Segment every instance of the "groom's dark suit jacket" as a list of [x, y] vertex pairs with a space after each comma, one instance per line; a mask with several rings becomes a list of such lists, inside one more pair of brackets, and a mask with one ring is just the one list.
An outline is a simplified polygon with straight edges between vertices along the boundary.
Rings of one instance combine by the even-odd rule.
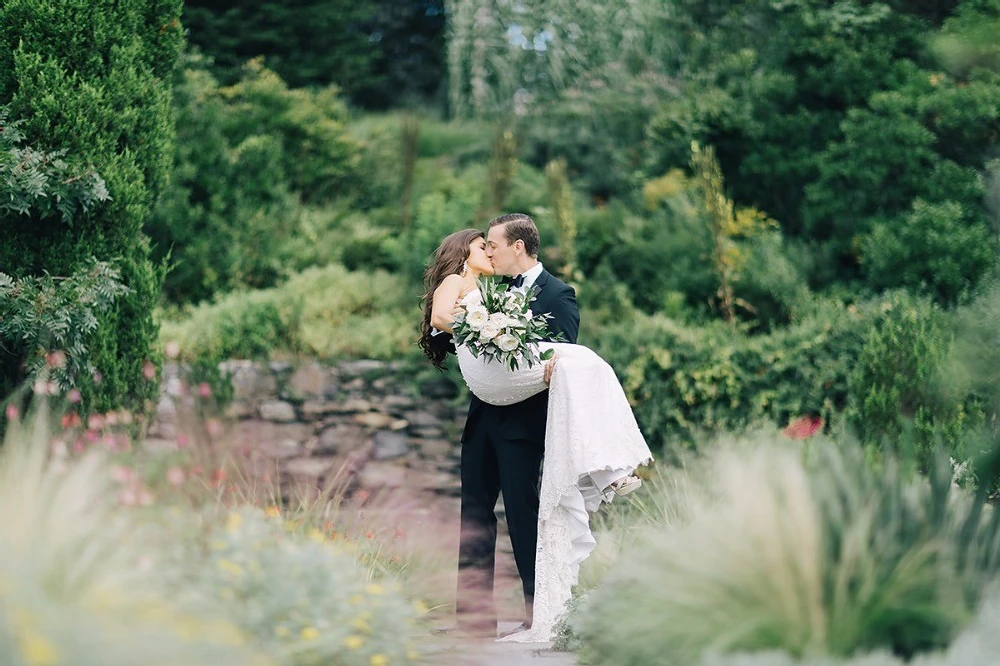
[[[548, 391], [544, 391], [526, 400], [507, 406], [495, 406], [484, 403], [473, 395], [462, 441], [468, 441], [475, 431], [480, 420], [484, 420], [486, 428], [510, 441], [527, 441], [540, 447], [544, 446], [548, 399]], [[578, 335], [580, 318], [574, 289], [543, 269], [533, 285], [539, 289], [535, 300], [530, 307], [535, 314], [548, 313], [554, 317], [548, 321], [550, 330], [553, 334], [562, 333], [566, 342], [576, 343]]]

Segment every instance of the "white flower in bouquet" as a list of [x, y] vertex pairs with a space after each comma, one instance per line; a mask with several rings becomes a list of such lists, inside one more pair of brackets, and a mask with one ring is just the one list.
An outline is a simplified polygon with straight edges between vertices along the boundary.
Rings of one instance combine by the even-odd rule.
[[495, 338], [500, 334], [501, 328], [490, 321], [481, 328], [480, 333], [480, 340], [484, 342], [492, 341]]
[[454, 326], [454, 337], [456, 345], [466, 347], [474, 357], [499, 362], [514, 371], [523, 364], [529, 366], [551, 358], [553, 350], [539, 351], [534, 343], [545, 340], [556, 342], [564, 340], [562, 334], [553, 334], [549, 329], [550, 314], [535, 315], [528, 306], [535, 298], [537, 287], [532, 286], [525, 292], [508, 290], [508, 286], [493, 278], [481, 277], [478, 281], [482, 303], [467, 308], [464, 317], [459, 317]]
[[511, 318], [503, 312], [495, 312], [489, 316], [489, 323], [502, 330], [512, 324]]
[[517, 349], [520, 345], [520, 341], [517, 336], [507, 333], [499, 336], [495, 341], [495, 343], [500, 350], [506, 352], [511, 352]]
[[474, 306], [468, 310], [465, 320], [471, 329], [475, 331], [480, 331], [486, 323], [490, 320], [490, 315], [484, 306]]

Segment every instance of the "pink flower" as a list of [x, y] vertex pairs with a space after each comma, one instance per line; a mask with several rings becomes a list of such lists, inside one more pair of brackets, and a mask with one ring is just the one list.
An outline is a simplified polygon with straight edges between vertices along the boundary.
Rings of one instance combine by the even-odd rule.
[[155, 365], [148, 360], [144, 362], [142, 371], [143, 375], [147, 380], [151, 380], [155, 379], [156, 375], [156, 369]]
[[104, 415], [106, 425], [111, 426], [117, 425], [118, 421], [118, 414], [115, 412], [109, 412]]
[[133, 482], [135, 475], [132, 469], [124, 466], [115, 466], [110, 469], [110, 476], [115, 482], [123, 484]]
[[100, 371], [96, 371], [92, 374], [92, 378], [95, 385], [101, 384], [103, 380], [103, 375]]
[[88, 416], [87, 423], [87, 427], [92, 430], [98, 430], [103, 427], [105, 423], [104, 419], [101, 415], [97, 414], [92, 414]]
[[98, 441], [99, 439], [98, 433], [92, 430], [88, 430], [84, 433], [84, 437], [87, 442], [92, 444]]
[[57, 350], [45, 355], [46, 362], [50, 368], [59, 368], [64, 366], [66, 362], [66, 356], [64, 352], [60, 350]]
[[152, 494], [146, 489], [140, 489], [137, 494], [137, 502], [142, 506], [149, 506], [153, 504], [154, 498]]
[[137, 502], [136, 492], [131, 489], [125, 489], [120, 491], [118, 497], [119, 503], [125, 506], [134, 506]]
[[75, 453], [82, 453], [84, 450], [84, 446], [83, 441], [78, 439], [74, 443], [71, 450]]
[[226, 478], [226, 472], [221, 469], [216, 469], [212, 475], [212, 480], [214, 487], [220, 487]]
[[118, 449], [116, 440], [113, 434], [107, 433], [103, 438], [103, 444], [105, 448], [109, 451], [115, 451]]
[[175, 359], [179, 356], [180, 350], [179, 344], [175, 341], [170, 341], [166, 343], [164, 350], [167, 357], [171, 359]]
[[14, 421], [18, 419], [19, 415], [19, 411], [16, 405], [11, 404], [6, 406], [5, 412], [6, 418], [10, 421]]
[[212, 393], [211, 387], [207, 382], [203, 382], [198, 385], [198, 393], [201, 398], [207, 398], [211, 397]]
[[183, 484], [185, 480], [185, 473], [180, 467], [172, 467], [166, 471], [166, 479], [171, 485], [178, 486]]
[[70, 403], [75, 404], [79, 403], [82, 398], [81, 394], [79, 390], [74, 388], [69, 391], [67, 395], [67, 398]]
[[206, 423], [206, 430], [211, 437], [216, 437], [222, 434], [224, 429], [221, 423], [218, 419], [209, 419]]
[[131, 443], [130, 438], [127, 433], [117, 433], [114, 435], [116, 444], [119, 450], [124, 451], [131, 451]]
[[188, 447], [190, 442], [188, 436], [180, 433], [177, 437], [177, 443], [178, 447], [182, 449]]
[[783, 430], [783, 434], [792, 439], [804, 440], [814, 435], [822, 429], [824, 423], [822, 417], [806, 415], [794, 420]]

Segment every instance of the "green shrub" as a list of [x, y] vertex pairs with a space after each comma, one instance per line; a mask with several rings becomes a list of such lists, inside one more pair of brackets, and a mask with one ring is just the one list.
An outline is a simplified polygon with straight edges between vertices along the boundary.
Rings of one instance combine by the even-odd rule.
[[93, 261], [89, 265], [83, 264], [77, 273], [58, 281], [47, 275], [39, 278], [26, 278], [16, 281], [0, 271], [0, 340], [5, 341], [4, 349], [25, 361], [23, 373], [5, 379], [14, 381], [0, 383], [0, 389], [23, 383], [33, 383], [35, 378], [55, 382], [63, 392], [81, 384], [98, 372], [92, 361], [89, 336], [98, 328], [100, 315], [104, 315], [128, 290], [119, 281], [119, 272], [106, 263]]
[[147, 532], [137, 514], [116, 506], [107, 460], [97, 451], [76, 460], [66, 460], [65, 442], [52, 443], [44, 410], [11, 428], [0, 451], [0, 509], [6, 517], [0, 528], [0, 636], [4, 648], [0, 661], [6, 666], [40, 666], [46, 664], [105, 664], [109, 666], [129, 666], [160, 661], [197, 666], [242, 666], [274, 663], [253, 655], [235, 626], [214, 616], [185, 613], [178, 608], [178, 599], [202, 593], [196, 590], [169, 589], [165, 582], [173, 578], [173, 572], [155, 566], [163, 544], [141, 539]]
[[911, 437], [918, 463], [926, 469], [931, 462], [936, 448], [942, 447], [960, 461], [968, 456], [960, 447], [968, 434], [984, 424], [984, 411], [974, 394], [949, 391], [941, 386], [943, 363], [950, 356], [953, 332], [943, 313], [926, 300], [897, 292], [882, 302], [883, 313], [869, 333], [857, 357], [850, 379], [851, 405], [848, 417], [864, 442], [881, 448], [907, 440], [902, 436], [912, 422]]
[[183, 358], [205, 357], [211, 359], [243, 358], [254, 359], [280, 358], [300, 354], [326, 359], [359, 358], [393, 359], [416, 352], [417, 323], [419, 319], [418, 296], [398, 277], [382, 272], [349, 272], [337, 264], [323, 268], [314, 268], [292, 277], [280, 287], [252, 292], [237, 292], [221, 298], [216, 302], [191, 308], [184, 317], [164, 322], [160, 340], [178, 342]]
[[[333, 249], [318, 245], [339, 216], [324, 208], [335, 198], [351, 199], [361, 188], [360, 144], [346, 131], [347, 112], [335, 89], [313, 91], [289, 89], [279, 77], [256, 61], [249, 63], [241, 80], [231, 87], [220, 87], [199, 58], [189, 56], [186, 67], [176, 74], [174, 107], [177, 120], [176, 176], [148, 227], [159, 257], [169, 257], [173, 266], [166, 279], [165, 293], [173, 303], [205, 300], [217, 292], [247, 286], [268, 288], [290, 271], [328, 261]], [[304, 244], [314, 249], [299, 253]]]
[[767, 420], [782, 425], [801, 415], [817, 415], [828, 421], [847, 407], [850, 398], [848, 380], [875, 312], [874, 307], [848, 308], [835, 303], [821, 303], [799, 321], [766, 335], [749, 336], [720, 322], [696, 327], [685, 326], [662, 316], [623, 318], [620, 324], [606, 325], [595, 342], [597, 350], [617, 369], [647, 440], [669, 454], [694, 446], [701, 432], [739, 431]]
[[404, 599], [392, 581], [376, 582], [357, 564], [349, 546], [340, 546], [315, 529], [310, 537], [287, 533], [278, 519], [266, 519], [259, 510], [245, 509], [230, 512], [225, 527], [218, 527], [207, 534], [209, 549], [204, 564], [187, 583], [205, 592], [206, 597], [216, 600], [214, 611], [231, 621], [270, 657], [287, 666], [316, 666], [333, 663], [349, 666], [370, 666], [374, 664], [411, 664], [418, 658], [414, 647], [416, 608]]
[[[101, 319], [90, 343], [92, 361], [103, 377], [99, 384], [88, 378], [81, 385], [84, 403], [91, 409], [105, 411], [122, 406], [137, 410], [155, 395], [156, 387], [142, 376], [144, 365], [150, 360], [157, 333], [153, 313], [163, 279], [151, 262], [148, 243], [141, 230], [167, 180], [174, 148], [168, 80], [183, 42], [180, 1], [120, 3], [74, 0], [57, 5], [39, 0], [17, 0], [0, 6], [0, 105], [9, 105], [12, 118], [25, 120], [21, 128], [28, 145], [42, 152], [63, 151], [75, 163], [96, 171], [105, 181], [110, 198], [90, 216], [73, 218], [72, 225], [43, 218], [37, 213], [5, 219], [5, 241], [0, 246], [0, 267], [17, 278], [47, 273], [67, 277], [92, 256], [101, 261], [116, 261], [128, 291]], [[5, 356], [0, 374], [10, 376], [12, 360]]]
[[943, 304], [954, 304], [969, 295], [994, 262], [996, 251], [994, 236], [983, 220], [967, 215], [959, 203], [950, 201], [932, 205], [916, 198], [911, 210], [900, 219], [876, 224], [870, 233], [861, 238], [861, 263], [869, 284], [878, 289], [903, 287], [929, 293]]
[[[582, 642], [581, 660], [595, 665], [692, 664], [711, 654], [783, 651], [795, 659], [821, 654], [842, 657], [872, 650], [889, 650], [904, 657], [945, 647], [970, 622], [995, 573], [1000, 521], [978, 517], [981, 506], [950, 491], [951, 470], [946, 462], [933, 468], [930, 480], [908, 478], [891, 465], [880, 472], [867, 466], [855, 444], [838, 447], [828, 441], [804, 453], [755, 441], [754, 446], [715, 455], [710, 482], [695, 491], [689, 523], [679, 528], [663, 524], [643, 530], [643, 539], [589, 597], [572, 625]], [[970, 547], [992, 553], [992, 557], [969, 566], [964, 556]]]

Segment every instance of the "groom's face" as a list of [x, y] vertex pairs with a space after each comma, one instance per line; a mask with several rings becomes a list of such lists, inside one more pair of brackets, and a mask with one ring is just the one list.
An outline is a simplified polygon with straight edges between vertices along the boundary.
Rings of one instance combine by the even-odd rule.
[[487, 255], [490, 259], [497, 274], [509, 276], [519, 274], [519, 248], [523, 248], [523, 243], [519, 241], [509, 245], [506, 235], [505, 225], [496, 225], [489, 229], [487, 237]]

